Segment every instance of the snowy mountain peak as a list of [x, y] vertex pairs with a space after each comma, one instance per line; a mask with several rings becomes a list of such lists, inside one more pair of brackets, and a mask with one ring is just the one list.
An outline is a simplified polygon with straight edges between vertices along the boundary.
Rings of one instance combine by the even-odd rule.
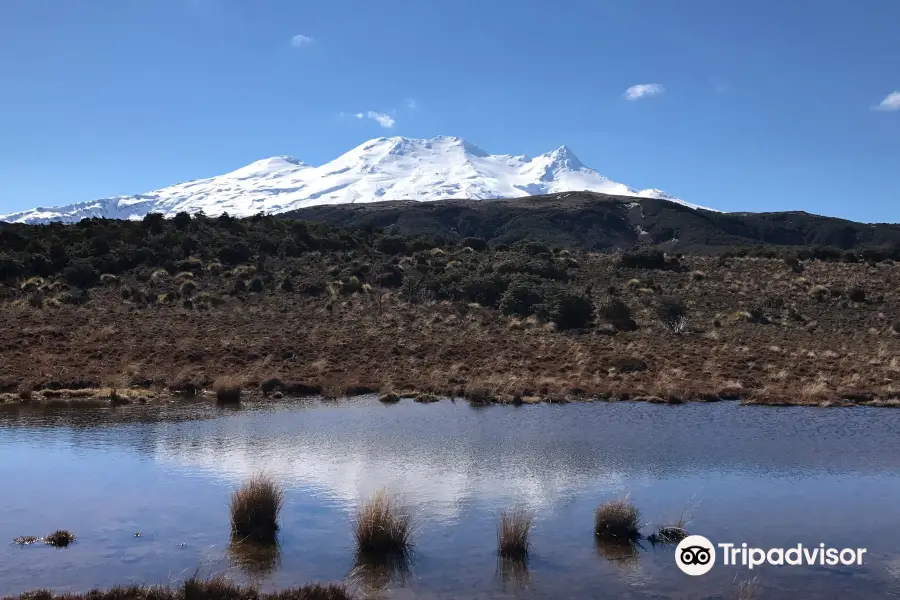
[[264, 159], [263, 159], [229, 173], [224, 176], [228, 177], [232, 177], [240, 179], [245, 178], [250, 178], [269, 175], [275, 173], [309, 167], [306, 163], [290, 156], [278, 156]]
[[553, 168], [557, 169], [562, 168], [567, 169], [578, 170], [585, 167], [571, 149], [564, 145], [545, 155], [549, 160]]
[[144, 194], [109, 198], [52, 208], [41, 208], [0, 216], [0, 221], [39, 223], [54, 221], [72, 222], [91, 217], [137, 219], [150, 212], [159, 212], [171, 217], [182, 211], [190, 213], [203, 212], [211, 217], [226, 212], [234, 216], [248, 216], [262, 212], [275, 214], [319, 204], [359, 203], [383, 200], [495, 199], [578, 191], [594, 191], [608, 194], [664, 199], [698, 208], [657, 189], [638, 190], [610, 180], [584, 165], [566, 145], [532, 158], [524, 155], [492, 155], [459, 137], [441, 136], [429, 139], [386, 137], [371, 139], [322, 166], [312, 166], [290, 156], [277, 156], [260, 160], [220, 176], [186, 182]]

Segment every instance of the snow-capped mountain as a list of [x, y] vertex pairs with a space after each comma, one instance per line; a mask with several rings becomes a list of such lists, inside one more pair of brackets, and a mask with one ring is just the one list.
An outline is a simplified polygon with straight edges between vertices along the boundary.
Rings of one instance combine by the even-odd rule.
[[425, 140], [393, 137], [370, 140], [318, 168], [287, 156], [264, 159], [223, 175], [182, 183], [144, 194], [115, 197], [51, 208], [39, 208], [1, 216], [0, 221], [31, 223], [55, 221], [75, 222], [88, 217], [138, 219], [151, 212], [172, 216], [181, 211], [215, 216], [225, 212], [233, 216], [247, 216], [259, 213], [279, 213], [319, 204], [360, 203], [384, 200], [495, 199], [573, 191], [592, 191], [610, 194], [664, 199], [699, 208], [656, 189], [637, 190], [610, 180], [586, 166], [565, 146], [536, 157], [489, 154], [458, 137], [439, 137]]

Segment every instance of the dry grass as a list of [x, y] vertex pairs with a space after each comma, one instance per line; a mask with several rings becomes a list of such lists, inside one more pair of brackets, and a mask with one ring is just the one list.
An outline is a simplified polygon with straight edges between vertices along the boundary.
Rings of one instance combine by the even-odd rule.
[[388, 392], [380, 396], [379, 400], [383, 403], [388, 404], [392, 404], [396, 403], [400, 401], [400, 397], [397, 393], [393, 392]]
[[241, 392], [242, 384], [238, 379], [231, 377], [222, 377], [217, 379], [213, 387], [216, 397], [217, 402], [223, 404], [232, 404], [239, 403], [241, 398]]
[[759, 597], [758, 590], [759, 586], [758, 579], [754, 577], [754, 578], [747, 580], [742, 580], [738, 582], [737, 589], [734, 596], [735, 600], [755, 600]]
[[273, 479], [263, 474], [257, 474], [231, 495], [230, 503], [231, 525], [232, 536], [247, 538], [261, 541], [272, 542], [278, 529], [277, 519], [284, 503], [284, 491]]
[[30, 545], [41, 541], [39, 537], [33, 536], [20, 536], [13, 539], [13, 544], [24, 545]]
[[521, 507], [501, 511], [497, 533], [498, 553], [503, 558], [523, 559], [527, 557], [530, 547], [529, 536], [533, 521], [533, 515], [526, 509]]
[[595, 535], [599, 538], [623, 542], [636, 540], [640, 538], [640, 511], [626, 499], [621, 499], [602, 504], [595, 510]]
[[260, 592], [254, 588], [238, 586], [221, 577], [204, 580], [192, 576], [179, 587], [145, 586], [112, 587], [106, 590], [95, 590], [85, 593], [55, 593], [48, 590], [36, 590], [7, 598], [7, 600], [352, 600], [353, 597], [344, 586], [333, 584], [312, 584], [271, 593]]
[[[289, 274], [298, 284], [294, 292], [276, 291], [269, 286], [246, 302], [229, 295], [234, 279], [198, 271], [193, 278], [202, 291], [228, 299], [216, 309], [184, 309], [180, 303], [158, 304], [151, 309], [120, 294], [121, 289], [147, 289], [146, 273], [122, 273], [120, 289], [107, 285], [92, 289], [87, 304], [40, 311], [6, 301], [1, 305], [15, 325], [0, 329], [0, 346], [8, 349], [0, 366], [0, 392], [13, 395], [0, 398], [12, 403], [20, 382], [35, 384], [34, 401], [42, 402], [48, 390], [102, 388], [107, 377], [136, 362], [152, 384], [128, 382], [159, 391], [155, 385], [176, 381], [181, 370], [189, 372], [194, 387], [169, 386], [184, 391], [209, 388], [218, 374], [228, 373], [245, 383], [241, 397], [271, 374], [322, 390], [370, 389], [458, 397], [465, 391], [476, 405], [520, 398], [523, 402], [589, 399], [707, 400], [725, 391], [729, 399], [831, 406], [843, 393], [871, 394], [880, 406], [896, 396], [900, 335], [889, 333], [894, 316], [890, 308], [900, 300], [898, 265], [873, 270], [865, 265], [805, 263], [805, 283], [791, 275], [782, 261], [731, 259], [721, 266], [716, 258], [690, 257], [683, 260], [684, 270], [648, 271], [615, 268], [613, 257], [572, 251], [581, 266], [569, 274], [575, 286], [614, 287], [639, 327], [632, 331], [572, 331], [565, 334], [544, 330], [532, 314], [512, 329], [497, 310], [461, 302], [408, 303], [396, 289], [378, 289], [378, 299], [362, 294], [329, 298], [301, 292], [303, 277], [330, 279], [329, 270], [346, 266], [337, 255], [274, 260], [267, 267], [275, 281]], [[687, 306], [693, 330], [683, 333], [676, 344], [666, 343], [650, 309], [636, 289], [653, 287], [655, 297], [673, 296]], [[822, 284], [832, 291], [844, 290], [855, 277], [863, 277], [868, 302], [845, 304], [845, 297], [829, 293], [820, 301], [809, 296], [809, 287]], [[170, 278], [153, 289], [154, 294], [178, 292]], [[459, 258], [465, 270], [481, 254]], [[487, 258], [501, 263], [509, 257], [502, 252]], [[24, 299], [18, 285], [11, 291], [16, 300]], [[694, 270], [709, 274], [705, 279], [691, 278]], [[771, 324], [759, 322], [760, 305]], [[741, 387], [724, 388], [727, 381], [741, 382]], [[626, 284], [634, 278], [639, 285], [632, 291]], [[776, 311], [772, 297], [784, 299]], [[116, 387], [118, 397], [127, 395], [124, 387]]]
[[397, 555], [401, 556], [406, 555], [411, 545], [413, 524], [412, 514], [408, 508], [401, 505], [397, 497], [385, 490], [378, 490], [358, 508], [353, 527], [358, 552], [368, 557]]
[[685, 514], [683, 511], [679, 518], [670, 523], [661, 525], [656, 529], [658, 530], [654, 533], [647, 537], [652, 543], [671, 544], [677, 544], [688, 535], [686, 528]]
[[48, 544], [57, 547], [66, 547], [75, 541], [76, 537], [73, 533], [67, 530], [57, 530], [45, 537], [44, 536], [43, 541]]

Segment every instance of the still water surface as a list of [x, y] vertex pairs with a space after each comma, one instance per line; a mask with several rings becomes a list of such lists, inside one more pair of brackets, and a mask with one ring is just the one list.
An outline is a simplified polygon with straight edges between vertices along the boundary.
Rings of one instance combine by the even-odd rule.
[[[419, 405], [407, 400], [389, 407], [364, 398], [341, 402], [304, 400], [249, 404], [236, 411], [195, 404], [116, 409], [5, 409], [0, 412], [0, 596], [39, 587], [76, 591], [127, 583], [170, 583], [194, 574], [220, 574], [269, 589], [320, 581], [351, 580], [355, 586], [396, 598], [733, 598], [737, 582], [758, 575], [759, 598], [900, 598], [900, 453], [897, 449], [900, 410], [743, 407], [730, 403], [663, 406], [638, 403], [471, 407], [464, 402]], [[718, 565], [706, 576], [690, 578], [676, 569], [671, 548], [646, 545], [634, 555], [594, 544], [592, 512], [599, 502], [627, 495], [641, 509], [646, 531], [687, 511], [690, 531], [717, 541], [765, 547], [805, 545], [868, 548], [863, 567], [771, 567], [749, 570]], [[384, 486], [401, 493], [417, 514], [416, 545], [410, 571], [387, 582], [355, 570], [349, 522], [361, 498]], [[261, 469], [275, 475], [288, 489], [278, 552], [264, 556], [229, 544], [228, 495], [244, 478]], [[497, 516], [501, 507], [525, 503], [534, 511], [533, 552], [526, 573], [500, 568], [495, 557]], [[59, 527], [73, 530], [79, 539], [67, 549], [5, 543], [18, 535], [43, 535]]]

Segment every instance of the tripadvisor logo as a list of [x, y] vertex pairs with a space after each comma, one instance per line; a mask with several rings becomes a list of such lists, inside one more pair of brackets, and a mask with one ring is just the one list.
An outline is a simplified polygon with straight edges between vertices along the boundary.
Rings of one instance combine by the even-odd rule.
[[807, 547], [801, 544], [788, 548], [774, 548], [766, 549], [750, 547], [746, 544], [720, 543], [715, 545], [704, 536], [692, 535], [683, 539], [675, 548], [675, 560], [678, 567], [685, 573], [692, 576], [707, 574], [717, 562], [717, 548], [723, 566], [744, 566], [751, 570], [755, 567], [765, 564], [780, 566], [811, 566], [862, 565], [863, 556], [868, 550], [864, 548], [838, 548], [826, 547], [824, 543], [811, 547]]
[[705, 536], [691, 535], [684, 538], [677, 546], [675, 552], [676, 565], [685, 573], [692, 576], [697, 576], [705, 574], [711, 570], [716, 561], [716, 554], [714, 545]]

